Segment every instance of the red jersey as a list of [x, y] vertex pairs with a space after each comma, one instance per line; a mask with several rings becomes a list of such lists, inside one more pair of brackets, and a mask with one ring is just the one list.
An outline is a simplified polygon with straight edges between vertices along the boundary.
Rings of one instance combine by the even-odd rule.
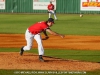
[[28, 28], [29, 32], [33, 33], [31, 34], [36, 34], [40, 33], [48, 28], [49, 28], [49, 27], [46, 22], [42, 22], [44, 21], [40, 22], [34, 24]]
[[48, 6], [48, 10], [54, 10], [54, 5], [53, 4], [49, 4]]

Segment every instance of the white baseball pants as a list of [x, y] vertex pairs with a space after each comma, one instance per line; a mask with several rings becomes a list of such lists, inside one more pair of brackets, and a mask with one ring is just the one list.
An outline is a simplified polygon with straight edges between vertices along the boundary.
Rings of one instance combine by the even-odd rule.
[[49, 18], [51, 18], [51, 15], [54, 14], [54, 17], [56, 21], [57, 19], [57, 18], [54, 10], [49, 10]]
[[25, 34], [25, 38], [27, 43], [26, 47], [25, 45], [23, 49], [24, 51], [29, 50], [32, 48], [33, 43], [33, 39], [35, 39], [38, 45], [38, 51], [39, 55], [43, 55], [44, 54], [44, 50], [43, 47], [40, 33], [35, 35], [29, 32], [29, 30], [27, 29]]

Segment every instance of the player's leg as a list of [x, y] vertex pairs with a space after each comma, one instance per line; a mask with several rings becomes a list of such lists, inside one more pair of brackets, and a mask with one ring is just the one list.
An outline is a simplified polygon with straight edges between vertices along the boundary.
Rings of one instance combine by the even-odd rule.
[[20, 55], [23, 55], [23, 52], [27, 50], [30, 50], [32, 46], [33, 40], [34, 35], [33, 35], [27, 30], [26, 29], [25, 37], [27, 44], [27, 45], [22, 47], [20, 53]]
[[49, 18], [51, 18], [52, 13], [50, 9], [49, 12]]
[[50, 11], [53, 12], [51, 13], [55, 15], [54, 16], [55, 20], [57, 20], [56, 14], [54, 10]]
[[44, 54], [44, 50], [41, 38], [41, 36], [42, 35], [38, 34], [34, 36], [34, 38], [36, 41], [38, 45], [38, 49], [39, 55], [43, 55]]
[[56, 14], [54, 13], [55, 20], [57, 20]]
[[44, 61], [42, 57], [44, 54], [44, 50], [42, 42], [41, 36], [42, 35], [38, 34], [34, 36], [34, 38], [37, 42], [38, 46], [39, 58], [40, 61]]
[[49, 11], [49, 18], [51, 18], [51, 13]]
[[32, 46], [33, 42], [34, 35], [32, 34], [27, 30], [25, 36], [25, 37], [27, 44], [28, 45], [24, 46], [23, 50], [25, 51], [26, 50], [30, 50]]

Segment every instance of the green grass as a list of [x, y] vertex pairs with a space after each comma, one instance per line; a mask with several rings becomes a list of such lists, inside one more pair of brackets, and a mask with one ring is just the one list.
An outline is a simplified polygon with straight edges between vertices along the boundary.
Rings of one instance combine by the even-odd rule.
[[[54, 26], [51, 27], [51, 29], [57, 32], [62, 33], [68, 35], [100, 35], [100, 17], [99, 17], [100, 15], [87, 15], [83, 14], [85, 15], [81, 18], [80, 19], [79, 14], [57, 14], [58, 20], [57, 22], [56, 20]], [[0, 14], [0, 33], [25, 33], [25, 31], [27, 28], [28, 27], [34, 23], [40, 21], [44, 21], [48, 19], [48, 14]]]
[[0, 70], [0, 75], [99, 75], [100, 74], [100, 70], [92, 71], [93, 72], [87, 71], [43, 71], [37, 70], [39, 71], [35, 70]]

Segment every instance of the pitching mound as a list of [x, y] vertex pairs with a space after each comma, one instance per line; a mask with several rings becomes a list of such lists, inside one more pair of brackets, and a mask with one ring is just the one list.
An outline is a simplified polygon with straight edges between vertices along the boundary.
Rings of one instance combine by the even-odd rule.
[[21, 57], [18, 52], [14, 53], [16, 52], [8, 52], [4, 53], [6, 52], [1, 52], [0, 55], [0, 69], [25, 69], [40, 70], [65, 70], [69, 71], [67, 70], [73, 71], [77, 71], [75, 70], [82, 71], [88, 71], [98, 69], [100, 69], [100, 65], [99, 63], [85, 62], [74, 60], [66, 60], [50, 57], [44, 56], [45, 62], [40, 62], [38, 59], [38, 55], [30, 53], [24, 53], [23, 57], [22, 55]]

